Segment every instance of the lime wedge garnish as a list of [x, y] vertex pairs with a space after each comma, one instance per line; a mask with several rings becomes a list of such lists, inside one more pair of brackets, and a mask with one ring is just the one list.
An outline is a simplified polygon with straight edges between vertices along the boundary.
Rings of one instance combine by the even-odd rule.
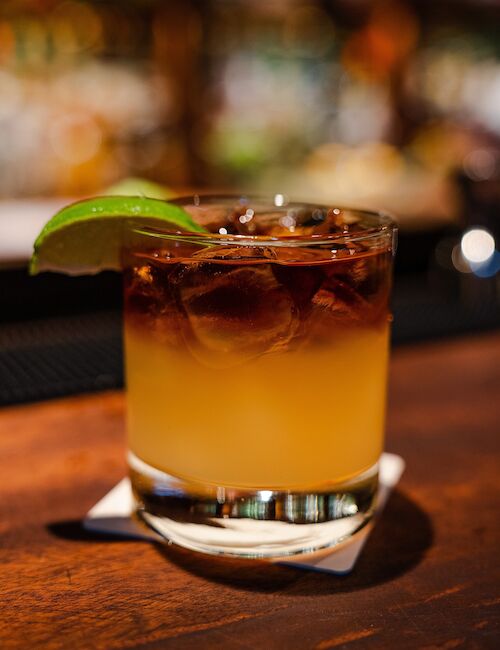
[[189, 214], [179, 206], [155, 199], [143, 197], [105, 196], [81, 201], [68, 205], [51, 218], [39, 234], [34, 245], [34, 251], [30, 264], [30, 273], [34, 274], [48, 270], [74, 275], [94, 273], [107, 269], [117, 270], [121, 269], [121, 252], [125, 229], [134, 226], [154, 226], [174, 232], [206, 232], [203, 228], [194, 222]]

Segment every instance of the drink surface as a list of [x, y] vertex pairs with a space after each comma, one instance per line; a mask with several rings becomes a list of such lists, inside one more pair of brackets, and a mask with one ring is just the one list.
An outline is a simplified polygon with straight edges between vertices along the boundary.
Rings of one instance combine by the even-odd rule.
[[347, 249], [334, 258], [317, 249], [301, 251], [260, 246], [217, 246], [202, 248], [174, 242], [131, 250], [125, 275], [125, 329], [129, 443], [132, 452], [147, 464], [183, 479], [206, 484], [262, 489], [331, 489], [375, 465], [382, 451], [385, 407], [389, 325], [388, 306], [392, 253], [383, 247]]

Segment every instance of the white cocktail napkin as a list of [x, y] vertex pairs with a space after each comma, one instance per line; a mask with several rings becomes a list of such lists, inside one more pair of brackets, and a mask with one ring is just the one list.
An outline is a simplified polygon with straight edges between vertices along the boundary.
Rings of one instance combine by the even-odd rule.
[[[280, 563], [311, 570], [323, 571], [341, 575], [346, 574], [352, 571], [366, 541], [392, 490], [398, 482], [404, 470], [405, 462], [400, 456], [385, 452], [381, 458], [379, 470], [379, 490], [375, 517], [371, 522], [349, 539], [335, 546], [313, 554], [300, 554], [295, 560], [280, 561]], [[94, 532], [112, 534], [123, 537], [154, 541], [163, 541], [162, 537], [153, 531], [142, 526], [131, 517], [134, 507], [133, 498], [129, 478], [124, 478], [89, 511], [83, 522], [85, 529]]]

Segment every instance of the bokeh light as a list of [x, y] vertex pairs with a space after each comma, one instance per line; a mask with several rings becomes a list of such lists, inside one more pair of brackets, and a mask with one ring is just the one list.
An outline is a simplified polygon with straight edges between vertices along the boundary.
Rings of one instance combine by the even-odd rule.
[[382, 207], [399, 214], [404, 223], [459, 223], [464, 217], [458, 177], [464, 177], [473, 183], [494, 182], [499, 172], [499, 121], [500, 65], [496, 39], [486, 9], [476, 8], [474, 22], [467, 21], [467, 8], [460, 6], [444, 25], [438, 6], [426, 11], [408, 0], [353, 3], [292, 0], [263, 3], [241, 0], [198, 3], [172, 2], [125, 3], [114, 0], [98, 3], [87, 0], [48, 0], [42, 5], [30, 2], [0, 5], [0, 138], [4, 146], [0, 156], [0, 197], [92, 193], [127, 175], [143, 175], [172, 187], [232, 187], [288, 196]]
[[484, 229], [480, 228], [474, 228], [463, 234], [461, 241], [461, 251], [465, 259], [470, 263], [481, 264], [487, 263], [495, 251], [495, 241], [491, 233]]

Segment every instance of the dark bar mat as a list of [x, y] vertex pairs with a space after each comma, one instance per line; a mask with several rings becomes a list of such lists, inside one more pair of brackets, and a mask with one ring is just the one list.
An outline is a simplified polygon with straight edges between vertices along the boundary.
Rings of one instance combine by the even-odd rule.
[[[123, 387], [122, 350], [122, 325], [120, 310], [111, 310], [79, 315], [73, 315], [14, 323], [0, 323], [0, 405], [4, 406], [105, 389]], [[500, 326], [500, 312], [497, 305], [487, 301], [479, 305], [467, 306], [452, 302], [446, 303], [423, 292], [410, 295], [396, 291], [393, 309], [394, 314], [393, 343], [398, 344], [496, 328]]]
[[461, 293], [455, 292], [448, 294], [434, 290], [418, 278], [396, 278], [393, 299], [393, 310], [394, 320], [392, 334], [392, 344], [402, 344], [461, 335], [500, 328], [500, 306], [493, 283], [484, 284], [471, 284], [471, 291]]
[[28, 402], [123, 386], [122, 356], [122, 323], [120, 310], [116, 310], [16, 323], [0, 323], [0, 405]]

